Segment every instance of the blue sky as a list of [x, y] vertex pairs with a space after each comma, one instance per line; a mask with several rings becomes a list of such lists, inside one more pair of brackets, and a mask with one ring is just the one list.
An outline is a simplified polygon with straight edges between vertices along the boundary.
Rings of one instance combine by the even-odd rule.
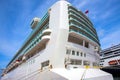
[[[22, 45], [22, 44], [30, 33], [31, 32], [30, 25], [31, 20], [35, 17], [39, 17], [42, 18], [42, 17], [51, 5], [57, 1], [59, 0], [0, 0], [0, 68], [4, 68], [8, 63], [14, 55], [19, 49]], [[89, 10], [89, 14], [88, 15], [90, 19], [93, 23], [98, 33], [98, 34], [100, 41], [102, 50], [103, 49], [109, 47], [113, 44], [119, 44], [120, 42], [120, 4], [120, 0], [68, 0], [71, 4], [80, 10], [84, 12], [87, 10]]]

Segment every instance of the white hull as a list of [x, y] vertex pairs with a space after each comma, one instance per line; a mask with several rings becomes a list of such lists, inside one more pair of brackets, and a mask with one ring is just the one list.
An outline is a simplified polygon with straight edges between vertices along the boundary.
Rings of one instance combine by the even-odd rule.
[[56, 69], [47, 70], [42, 72], [39, 70], [36, 71], [31, 73], [32, 74], [30, 74], [26, 76], [25, 75], [23, 76], [19, 76], [21, 77], [16, 76], [16, 79], [14, 78], [15, 79], [11, 78], [5, 79], [2, 80], [113, 80], [112, 75], [100, 70], [101, 69], [86, 69], [88, 70], [80, 68], [78, 69], [72, 69], [58, 68], [54, 68]]

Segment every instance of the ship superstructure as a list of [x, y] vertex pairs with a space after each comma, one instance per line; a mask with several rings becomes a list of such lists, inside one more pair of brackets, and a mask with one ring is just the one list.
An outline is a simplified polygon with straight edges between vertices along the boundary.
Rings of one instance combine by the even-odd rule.
[[120, 64], [120, 44], [116, 45], [113, 46], [108, 48], [101, 51], [100, 52], [101, 55], [100, 66], [105, 67], [119, 66]]
[[33, 29], [30, 35], [25, 42], [21, 48], [7, 66], [3, 74], [2, 80], [84, 80], [82, 79], [89, 80], [103, 80], [107, 79], [112, 80], [112, 75], [102, 71], [98, 69], [100, 60], [99, 54], [100, 46], [99, 40], [95, 29], [93, 25], [86, 15], [84, 14], [80, 11], [75, 8], [69, 3], [66, 1], [62, 0], [57, 2], [48, 10], [48, 11], [44, 16], [42, 19], [36, 18], [34, 18], [31, 24], [31, 28]]

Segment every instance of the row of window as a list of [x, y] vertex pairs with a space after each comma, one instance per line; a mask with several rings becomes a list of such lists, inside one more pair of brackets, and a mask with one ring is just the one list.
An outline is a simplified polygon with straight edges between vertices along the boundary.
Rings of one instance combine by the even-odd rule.
[[119, 50], [120, 46], [120, 44], [113, 46], [107, 49], [102, 50], [102, 51], [100, 52], [104, 54], [115, 50]]
[[100, 62], [104, 62], [104, 60], [100, 60]]
[[[72, 59], [70, 59], [70, 64], [73, 65], [82, 65], [82, 60]], [[48, 66], [49, 66], [50, 62], [49, 60], [45, 61], [41, 63], [41, 68]], [[83, 63], [84, 66], [90, 66], [90, 61], [84, 60]], [[100, 65], [95, 62], [91, 63], [94, 65], [92, 66], [98, 66]]]
[[78, 56], [81, 56], [82, 58], [82, 56], [86, 57], [86, 53], [81, 52], [73, 50], [67, 49], [66, 54], [70, 55], [68, 54], [70, 54]]
[[120, 49], [113, 51], [103, 54], [104, 57], [109, 56], [111, 56], [115, 54], [120, 54]]
[[[82, 65], [82, 60], [71, 59], [70, 61], [71, 63], [69, 64], [76, 65]], [[90, 65], [90, 61], [85, 60], [84, 62], [83, 60], [83, 65], [85, 66], [89, 66]], [[95, 62], [93, 62], [92, 65], [94, 66], [98, 66], [100, 65]]]
[[102, 66], [103, 66], [103, 62], [102, 64], [99, 65]]

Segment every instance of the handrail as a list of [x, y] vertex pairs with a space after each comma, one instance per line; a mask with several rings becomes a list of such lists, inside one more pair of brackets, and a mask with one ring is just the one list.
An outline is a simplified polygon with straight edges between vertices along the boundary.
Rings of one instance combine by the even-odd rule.
[[[72, 25], [78, 28], [79, 29], [81, 29], [85, 32], [90, 35], [89, 39], [91, 37], [95, 39], [95, 41], [99, 42], [98, 41], [94, 36], [93, 36], [84, 29], [81, 27], [76, 26], [78, 25], [72, 24], [71, 23], [71, 27]], [[94, 41], [94, 40], [93, 39], [93, 41]]]
[[[86, 31], [86, 33], [88, 33], [93, 37], [95, 38], [93, 39], [96, 39], [98, 41], [97, 37], [94, 37], [94, 35], [87, 30], [87, 32], [85, 29], [81, 27], [84, 31]], [[83, 24], [79, 22], [73, 18], [72, 18], [69, 20], [73, 20], [79, 24], [83, 25], [85, 24]], [[74, 23], [71, 24], [76, 25]], [[77, 25], [76, 26], [77, 28]], [[85, 27], [86, 26], [84, 26], [84, 27]]]
[[72, 32], [72, 31], [76, 33], [80, 34], [85, 37], [86, 37], [93, 42], [98, 43], [96, 44], [100, 45], [99, 42], [97, 42], [86, 36], [82, 33], [74, 30], [72, 29], [70, 29], [70, 32]]
[[98, 36], [94, 34], [97, 34], [94, 32], [93, 31], [90, 27], [87, 27], [91, 25], [89, 25], [83, 20], [77, 17], [75, 14], [71, 13], [70, 12], [70, 17], [72, 17], [72, 16], [76, 18], [79, 22], [80, 19], [85, 25], [86, 26], [88, 26], [85, 28], [89, 29], [89, 31], [93, 34], [95, 35], [93, 36]]

